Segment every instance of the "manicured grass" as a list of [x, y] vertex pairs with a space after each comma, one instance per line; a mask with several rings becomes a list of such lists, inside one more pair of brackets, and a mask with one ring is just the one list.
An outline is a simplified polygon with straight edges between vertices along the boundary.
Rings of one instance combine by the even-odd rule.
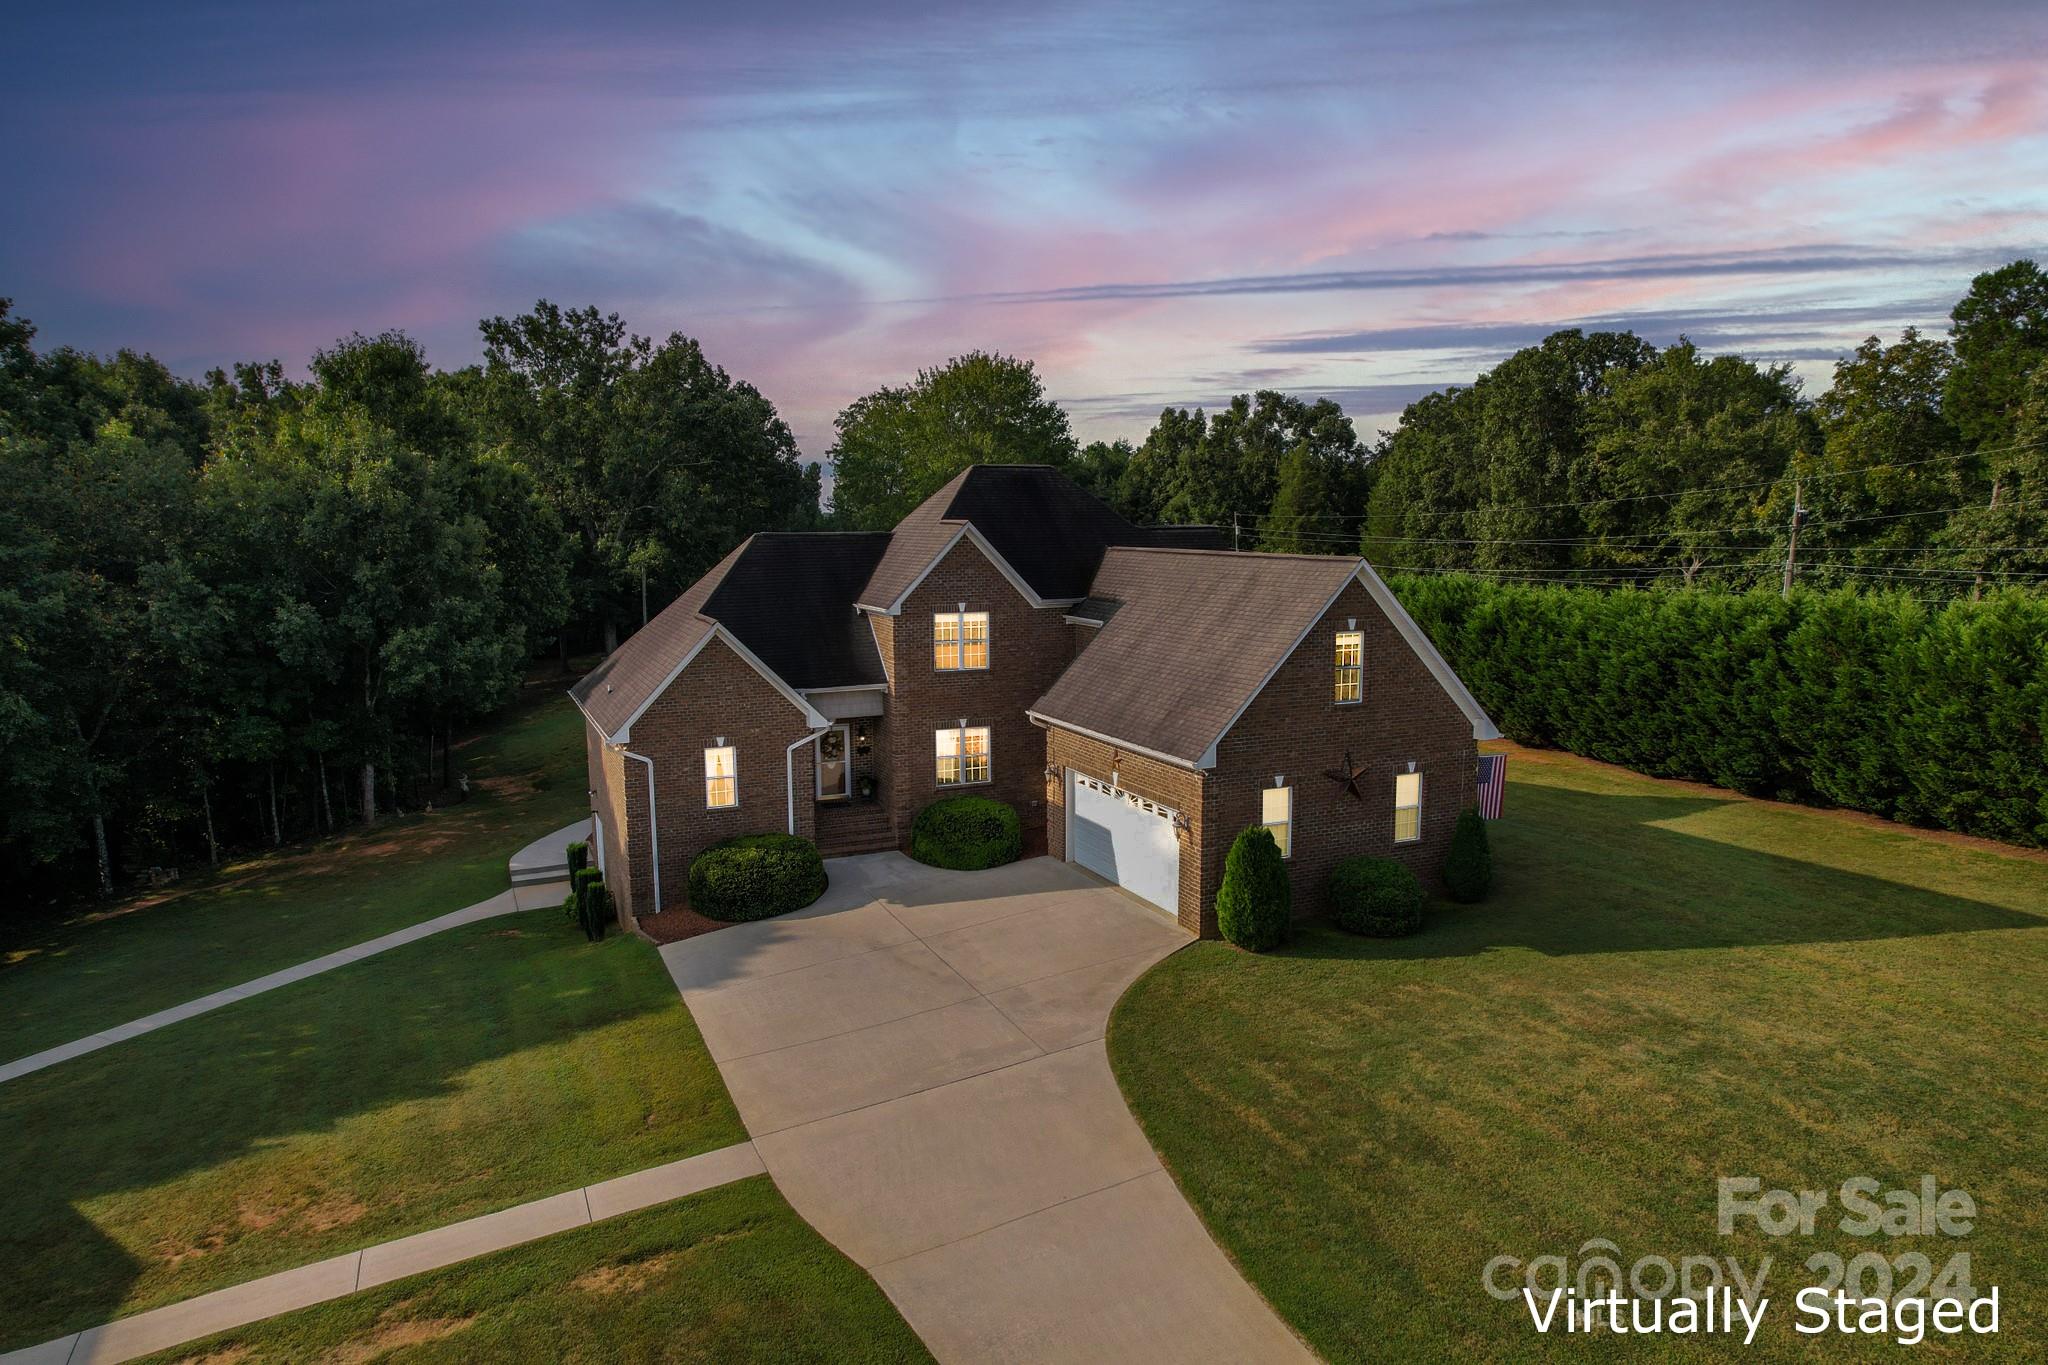
[[[1772, 1258], [1769, 1316], [1752, 1351], [1764, 1358], [1837, 1358], [1873, 1340], [1795, 1336], [1793, 1294], [1818, 1280], [1802, 1264], [1813, 1253], [1972, 1253], [1976, 1292], [2001, 1286], [2002, 1334], [1917, 1348], [1964, 1358], [2043, 1358], [2048, 1344], [2048, 920], [2048, 862], [1839, 815], [1761, 804], [1552, 755], [1516, 756], [1505, 821], [1493, 824], [1496, 889], [1480, 907], [1435, 906], [1420, 937], [1379, 942], [1312, 926], [1268, 958], [1205, 942], [1169, 958], [1137, 983], [1113, 1015], [1109, 1050], [1126, 1095], [1181, 1186], [1255, 1285], [1329, 1359], [1545, 1359], [1623, 1344], [1537, 1337], [1524, 1306], [1482, 1293], [1481, 1271], [1495, 1255], [1568, 1257], [1576, 1275], [1588, 1239], [1609, 1238], [1623, 1267], [1646, 1255]], [[1914, 1188], [1923, 1172], [1972, 1194], [1981, 1212], [1971, 1236], [1854, 1237], [1840, 1230], [1839, 1185], [1855, 1175]], [[1756, 1175], [1766, 1188], [1824, 1190], [1832, 1199], [1813, 1236], [1718, 1235], [1716, 1180]], [[1733, 1349], [1724, 1337], [1629, 1341], [1632, 1354], [1700, 1359]]]
[[740, 1141], [745, 1133], [687, 1011], [654, 950], [632, 937], [591, 944], [555, 908], [466, 925], [0, 1086], [0, 1266], [0, 1350], [349, 1250]]
[[149, 1361], [277, 1362], [330, 1361], [435, 1362], [509, 1361], [904, 1362], [931, 1359], [871, 1279], [822, 1239], [789, 1208], [766, 1177], [756, 1178], [284, 1316], [154, 1356]]
[[0, 952], [0, 1060], [13, 1060], [482, 900], [506, 888], [506, 860], [527, 842], [571, 822], [586, 807], [582, 721], [557, 678], [533, 685], [503, 727], [455, 748], [455, 763], [471, 776], [471, 797], [452, 809], [388, 820], [371, 831], [272, 853], [230, 865], [163, 900], [148, 897], [31, 929]]

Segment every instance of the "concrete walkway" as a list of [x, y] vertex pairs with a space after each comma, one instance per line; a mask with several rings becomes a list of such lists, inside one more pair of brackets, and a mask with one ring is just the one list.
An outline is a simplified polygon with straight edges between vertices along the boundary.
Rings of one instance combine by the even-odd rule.
[[764, 1168], [753, 1143], [745, 1142], [346, 1254], [146, 1312], [0, 1356], [0, 1365], [110, 1365], [284, 1313], [760, 1174]]
[[564, 894], [562, 883], [515, 887], [471, 906], [430, 919], [220, 991], [157, 1012], [119, 1026], [0, 1065], [0, 1084], [8, 1081], [334, 969], [464, 924], [559, 902]]
[[537, 839], [514, 854], [508, 862], [509, 883], [514, 887], [568, 880], [567, 851], [569, 844], [587, 839], [591, 832], [592, 818], [586, 814], [582, 819]]
[[949, 1361], [1293, 1361], [1314, 1359], [1230, 1265], [1171, 1180], [1122, 1101], [1102, 1041], [1112, 1004], [1144, 970], [1189, 940], [1173, 920], [1059, 862], [1040, 858], [977, 874], [935, 871], [893, 853], [832, 860], [827, 896], [808, 909], [661, 948], [773, 1179], [801, 1215], [873, 1276], [937, 1357]]

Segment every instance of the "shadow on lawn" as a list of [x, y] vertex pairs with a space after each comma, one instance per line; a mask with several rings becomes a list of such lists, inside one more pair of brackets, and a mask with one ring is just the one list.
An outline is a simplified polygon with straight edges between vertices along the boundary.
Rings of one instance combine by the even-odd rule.
[[[145, 1204], [96, 1211], [109, 1196], [149, 1191], [292, 1139], [408, 1102], [454, 1094], [474, 1067], [671, 1007], [667, 989], [639, 1001], [620, 995], [603, 969], [578, 973], [566, 960], [577, 954], [645, 951], [628, 941], [589, 946], [548, 909], [437, 935], [408, 965], [393, 961], [370, 989], [353, 967], [290, 992], [267, 995], [0, 1086], [0, 1176], [8, 1203], [0, 1235], [0, 1352], [119, 1316], [146, 1269], [209, 1256], [231, 1266], [241, 1238], [297, 1234], [300, 1247], [275, 1264], [235, 1266], [232, 1283], [400, 1235], [401, 1206], [355, 1200], [393, 1182], [373, 1168], [398, 1157], [400, 1143], [378, 1143], [353, 1170], [310, 1170], [303, 1187], [271, 1179], [188, 1203], [173, 1196], [160, 1226], [147, 1222]], [[518, 1134], [479, 1154], [415, 1118], [406, 1189], [460, 1194], [436, 1225], [555, 1191], [512, 1187], [523, 1153], [556, 1154], [578, 1134], [558, 1131], [562, 1114], [506, 1111], [492, 1121]], [[112, 1219], [151, 1255], [148, 1265], [97, 1225]], [[479, 1010], [482, 994], [502, 994], [503, 1004]], [[563, 1185], [579, 1179], [573, 1160]]]
[[1317, 936], [1290, 950], [1300, 955], [1414, 959], [1466, 956], [1497, 948], [1525, 948], [1552, 955], [1728, 948], [1869, 941], [2003, 929], [2048, 928], [2048, 917], [1664, 827], [1660, 824], [1735, 802], [1697, 795], [1611, 795], [1564, 787], [1531, 785], [1514, 788], [1510, 817], [1493, 827], [1495, 884], [1486, 902], [1474, 906], [1434, 903], [1422, 934], [1403, 940], [1355, 939], [1347, 935]]

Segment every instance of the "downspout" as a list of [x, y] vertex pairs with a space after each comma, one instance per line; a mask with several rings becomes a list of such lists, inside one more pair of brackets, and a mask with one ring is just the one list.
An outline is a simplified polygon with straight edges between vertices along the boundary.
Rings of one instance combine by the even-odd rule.
[[785, 751], [786, 787], [788, 802], [787, 831], [793, 837], [796, 833], [796, 829], [793, 763], [794, 749], [808, 742], [812, 742], [830, 726], [824, 726], [812, 730], [787, 746]]
[[661, 894], [661, 881], [658, 836], [658, 818], [656, 810], [655, 779], [653, 759], [620, 746], [620, 752], [623, 757], [639, 761], [646, 765], [649, 808], [649, 827], [653, 873], [653, 913], [660, 913], [664, 904]]

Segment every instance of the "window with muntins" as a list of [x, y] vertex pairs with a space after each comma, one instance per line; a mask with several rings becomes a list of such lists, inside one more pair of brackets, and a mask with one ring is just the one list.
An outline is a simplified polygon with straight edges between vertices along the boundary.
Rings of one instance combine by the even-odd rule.
[[1290, 787], [1281, 786], [1262, 790], [1262, 826], [1271, 832], [1284, 860], [1291, 857], [1291, 820], [1292, 792]]
[[737, 805], [736, 748], [732, 746], [707, 747], [704, 752], [706, 796], [707, 809], [731, 808]]
[[1395, 803], [1394, 842], [1419, 841], [1422, 792], [1422, 781], [1420, 773], [1402, 773], [1395, 776]]
[[1338, 632], [1335, 641], [1334, 700], [1338, 705], [1362, 702], [1362, 633], [1354, 631]]
[[936, 763], [936, 776], [939, 786], [987, 783], [991, 779], [990, 732], [988, 727], [950, 727], [935, 731]]
[[989, 666], [990, 620], [988, 612], [958, 612], [935, 614], [933, 620], [934, 666], [938, 671], [986, 670]]

